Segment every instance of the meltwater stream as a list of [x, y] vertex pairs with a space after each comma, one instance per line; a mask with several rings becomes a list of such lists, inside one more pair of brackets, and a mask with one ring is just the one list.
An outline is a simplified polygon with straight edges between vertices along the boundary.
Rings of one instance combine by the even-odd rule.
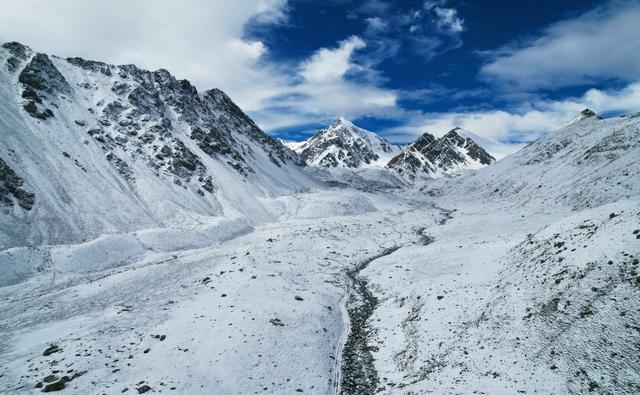
[[350, 322], [350, 331], [342, 352], [340, 394], [369, 394], [374, 393], [379, 381], [374, 365], [369, 342], [370, 329], [367, 323], [379, 301], [368, 288], [367, 280], [359, 273], [375, 260], [389, 255], [398, 250], [401, 246], [384, 249], [386, 250], [362, 262], [346, 273], [351, 284], [350, 291], [346, 304]]

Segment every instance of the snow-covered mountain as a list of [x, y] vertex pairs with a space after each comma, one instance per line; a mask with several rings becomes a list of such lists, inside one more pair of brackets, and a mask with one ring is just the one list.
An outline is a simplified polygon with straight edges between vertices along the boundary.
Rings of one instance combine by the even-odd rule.
[[[219, 90], [199, 93], [188, 81], [177, 81], [167, 72], [38, 54], [19, 44], [9, 43], [0, 48], [0, 379], [0, 394], [59, 392], [74, 394], [91, 392], [220, 394], [271, 393], [368, 394], [447, 393], [636, 394], [640, 388], [640, 275], [640, 113], [606, 120], [586, 109], [572, 123], [487, 167], [494, 160], [459, 128], [438, 139], [426, 134], [399, 155], [397, 167], [414, 183], [401, 179], [390, 162], [390, 170], [372, 167], [390, 153], [345, 119], [331, 126], [318, 143], [319, 166], [299, 166], [299, 156], [265, 134]], [[470, 168], [480, 168], [457, 177], [434, 177]]]
[[293, 141], [280, 139], [281, 143], [283, 144], [290, 149], [294, 151], [296, 151], [299, 147], [305, 143], [305, 141]]
[[[426, 247], [398, 251], [394, 261], [382, 260], [368, 269], [377, 297], [385, 300], [373, 318], [378, 350], [374, 353], [378, 373], [408, 393], [465, 393], [469, 391], [511, 393], [636, 393], [640, 387], [639, 355], [628, 346], [639, 341], [640, 295], [638, 264], [640, 250], [640, 113], [623, 117], [603, 119], [594, 114], [557, 130], [490, 166], [454, 179], [444, 178], [425, 183], [421, 190], [443, 207], [455, 209], [446, 225], [428, 231], [434, 242]], [[394, 271], [384, 270], [397, 262], [413, 262]], [[421, 291], [429, 283], [429, 292]], [[396, 393], [388, 387], [384, 393]]]
[[439, 139], [428, 133], [425, 133], [413, 142], [405, 147], [402, 152], [388, 162], [387, 168], [392, 170], [409, 179], [414, 179], [420, 177], [440, 177], [446, 175], [458, 174], [466, 170], [482, 168], [496, 162], [494, 158], [486, 151], [465, 134], [465, 130], [456, 127]]
[[34, 52], [26, 46], [14, 42], [4, 44], [0, 50], [0, 127], [2, 134], [0, 153], [0, 245], [53, 243], [86, 240], [103, 233], [178, 223], [182, 225], [206, 223], [207, 218], [235, 213], [251, 220], [267, 219], [270, 215], [260, 204], [260, 197], [282, 193], [314, 184], [299, 170], [299, 158], [296, 154], [263, 132], [222, 91], [214, 89], [200, 93], [186, 80], [177, 80], [165, 70], [147, 71], [132, 65], [117, 66], [78, 58], [62, 58]]
[[384, 167], [389, 160], [400, 152], [400, 148], [390, 143], [385, 139], [374, 133], [358, 127], [342, 117], [331, 125], [319, 131], [313, 136], [300, 145], [295, 146], [295, 150], [307, 164], [325, 167], [342, 167], [347, 168]]
[[585, 120], [585, 119], [594, 117], [597, 119], [602, 119], [602, 117], [601, 117], [590, 109], [589, 110], [588, 108], [583, 110], [578, 114], [568, 123], [564, 126], [567, 126], [580, 121]]
[[531, 143], [519, 151], [482, 170], [454, 182], [443, 181], [442, 189], [450, 193], [459, 192], [463, 194], [471, 192], [492, 200], [501, 199], [515, 205], [526, 204], [556, 205], [561, 204], [576, 210], [598, 206], [622, 198], [636, 196], [640, 191], [640, 182], [632, 170], [640, 165], [639, 149], [640, 113], [629, 116], [603, 119], [588, 109], [579, 114], [591, 113], [592, 115], [571, 123], [561, 129]]

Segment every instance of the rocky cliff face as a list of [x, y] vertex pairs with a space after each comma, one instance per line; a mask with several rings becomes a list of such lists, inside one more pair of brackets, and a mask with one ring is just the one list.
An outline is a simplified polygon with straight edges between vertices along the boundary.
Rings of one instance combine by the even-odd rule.
[[411, 180], [421, 176], [434, 177], [456, 174], [468, 169], [477, 169], [491, 164], [496, 161], [491, 155], [470, 138], [463, 135], [463, 131], [459, 128], [455, 128], [442, 137], [437, 138], [427, 132], [410, 144], [387, 164], [388, 168]]
[[[19, 43], [5, 43], [0, 50], [0, 85], [3, 143], [0, 153], [3, 181], [1, 203], [5, 208], [2, 221], [17, 228], [24, 238], [39, 242], [52, 237], [55, 241], [88, 237], [106, 229], [134, 226], [136, 217], [139, 223], [154, 223], [167, 214], [196, 218], [202, 215], [215, 215], [227, 209], [244, 210], [257, 204], [247, 197], [305, 185], [305, 178], [297, 170], [300, 161], [297, 154], [267, 135], [220, 90], [214, 89], [200, 93], [188, 80], [176, 80], [167, 70], [147, 71], [132, 65], [117, 66], [78, 58], [61, 58], [38, 53]], [[78, 208], [79, 201], [89, 213], [98, 208], [110, 208], [108, 218], [85, 212], [82, 219], [68, 212]], [[23, 227], [26, 222], [44, 222], [37, 235], [28, 235], [39, 226]], [[232, 207], [227, 207], [220, 200], [221, 194]], [[29, 212], [15, 211], [16, 206]]]

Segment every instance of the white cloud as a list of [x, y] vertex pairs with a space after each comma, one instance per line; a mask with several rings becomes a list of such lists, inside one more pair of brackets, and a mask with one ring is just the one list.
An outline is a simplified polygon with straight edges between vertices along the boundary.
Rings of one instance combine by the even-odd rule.
[[[270, 62], [264, 59], [269, 50], [263, 41], [245, 39], [245, 26], [250, 23], [283, 23], [287, 21], [287, 0], [234, 0], [232, 5], [226, 0], [192, 0], [185, 2], [170, 0], [91, 1], [81, 0], [0, 0], [0, 42], [19, 41], [39, 51], [62, 56], [76, 56], [118, 64], [134, 64], [150, 70], [166, 68], [178, 78], [187, 78], [201, 90], [217, 87], [223, 90], [266, 129], [328, 120], [340, 114], [351, 117], [395, 111], [396, 96], [393, 91], [377, 87], [373, 82], [350, 82], [344, 77], [352, 72], [367, 74], [352, 58], [354, 52], [367, 46], [361, 38], [352, 36], [339, 43], [336, 48], [320, 48], [309, 58], [298, 64]], [[385, 3], [371, 2], [370, 7], [380, 9]]]
[[352, 36], [341, 42], [337, 49], [331, 49], [323, 48], [319, 50], [307, 61], [302, 64], [300, 74], [304, 77], [306, 81], [314, 83], [322, 83], [335, 81], [341, 79], [349, 71], [358, 67], [350, 61], [354, 51], [366, 47], [365, 41], [356, 36]]
[[640, 5], [630, 2], [621, 4], [617, 3], [607, 9], [602, 8], [576, 18], [560, 22], [548, 28], [538, 38], [523, 44], [517, 44], [488, 53], [495, 58], [482, 68], [482, 75], [523, 88], [544, 88], [568, 86], [598, 80], [615, 78], [625, 81], [640, 80]]
[[[298, 79], [295, 75], [283, 86], [281, 95], [266, 101], [264, 106], [257, 113], [261, 126], [267, 129], [272, 129], [316, 122], [329, 122], [339, 115], [354, 119], [363, 116], [373, 116], [384, 117], [398, 114], [396, 91], [379, 87], [368, 79], [370, 71], [353, 61], [352, 56], [356, 50], [366, 47], [366, 43], [356, 35], [339, 42], [337, 48], [321, 48], [300, 64]], [[356, 82], [346, 77], [351, 73], [359, 73], [361, 78]]]
[[265, 23], [278, 23], [285, 20], [286, 0], [235, 0], [231, 6], [227, 0], [192, 0], [185, 2], [170, 0], [91, 1], [79, 0], [24, 0], [18, 1], [0, 0], [0, 41], [20, 41], [39, 51], [64, 56], [77, 56], [119, 64], [133, 63], [146, 69], [166, 68], [178, 78], [187, 78], [202, 90], [216, 87], [225, 90], [244, 108], [251, 110], [258, 107], [265, 98], [277, 93], [282, 82], [280, 74], [269, 68], [258, 67], [257, 63], [268, 50], [261, 41], [248, 41], [243, 38], [244, 27], [250, 20]]
[[435, 13], [438, 17], [437, 23], [440, 28], [447, 30], [453, 33], [461, 33], [464, 29], [464, 20], [458, 16], [457, 10], [450, 8], [434, 7], [433, 9]]
[[383, 21], [380, 17], [369, 17], [364, 20], [367, 24], [367, 29], [370, 33], [375, 32], [381, 32], [387, 29], [388, 25], [387, 22]]

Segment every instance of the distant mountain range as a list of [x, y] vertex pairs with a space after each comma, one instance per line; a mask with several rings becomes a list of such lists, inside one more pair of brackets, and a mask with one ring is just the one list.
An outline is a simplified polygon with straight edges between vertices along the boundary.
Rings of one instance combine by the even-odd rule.
[[401, 154], [395, 157], [388, 163], [387, 167], [410, 179], [414, 179], [420, 175], [427, 175], [431, 177], [436, 177], [461, 173], [466, 170], [482, 168], [495, 162], [495, 158], [471, 139], [465, 136], [465, 132], [459, 128], [455, 128], [440, 138], [435, 137], [429, 133], [425, 133], [415, 141], [404, 148]]
[[417, 177], [438, 177], [457, 174], [470, 169], [477, 169], [495, 162], [494, 158], [468, 136], [466, 132], [459, 128], [455, 128], [442, 137], [437, 138], [427, 132], [403, 148], [391, 143], [379, 135], [358, 127], [343, 117], [333, 124], [317, 132], [308, 140], [301, 142], [284, 142], [287, 146], [297, 152], [305, 163], [309, 165], [331, 168], [339, 167], [356, 169], [361, 168], [384, 168], [411, 180]]

